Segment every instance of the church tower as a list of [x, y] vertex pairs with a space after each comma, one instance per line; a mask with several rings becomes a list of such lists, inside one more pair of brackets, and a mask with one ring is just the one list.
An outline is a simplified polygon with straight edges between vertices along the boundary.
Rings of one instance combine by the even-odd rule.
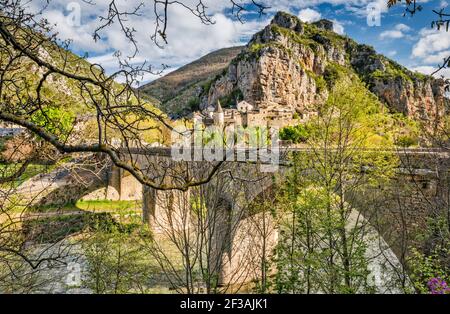
[[219, 100], [218, 99], [217, 104], [214, 113], [213, 117], [214, 119], [214, 125], [219, 126], [223, 126], [224, 124], [224, 113]]

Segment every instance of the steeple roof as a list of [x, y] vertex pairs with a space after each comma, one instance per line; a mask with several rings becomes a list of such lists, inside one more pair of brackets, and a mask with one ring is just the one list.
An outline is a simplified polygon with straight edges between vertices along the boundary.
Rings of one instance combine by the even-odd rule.
[[215, 110], [215, 112], [219, 113], [223, 113], [223, 110], [220, 103], [220, 100], [218, 100], [217, 103]]

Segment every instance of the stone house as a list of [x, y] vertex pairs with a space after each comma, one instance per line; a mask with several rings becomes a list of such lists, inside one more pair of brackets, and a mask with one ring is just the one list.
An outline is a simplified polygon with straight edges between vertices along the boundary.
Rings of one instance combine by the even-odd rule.
[[291, 109], [284, 109], [277, 106], [266, 104], [259, 104], [255, 106], [245, 101], [238, 102], [235, 108], [229, 108], [223, 109], [219, 100], [215, 107], [209, 106], [203, 114], [203, 115], [196, 113], [195, 115], [198, 122], [201, 116], [203, 117], [202, 121], [205, 126], [209, 126], [214, 125], [226, 127], [232, 125], [237, 126], [250, 127], [263, 126], [280, 128], [302, 122], [303, 121], [295, 118], [295, 112]]

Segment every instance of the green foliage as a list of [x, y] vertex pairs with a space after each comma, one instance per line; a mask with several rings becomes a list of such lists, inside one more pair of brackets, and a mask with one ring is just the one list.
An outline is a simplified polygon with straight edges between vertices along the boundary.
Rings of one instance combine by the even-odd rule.
[[47, 106], [33, 114], [30, 118], [33, 123], [43, 128], [48, 132], [55, 135], [60, 137], [63, 139], [67, 137], [72, 129], [75, 118], [74, 113], [70, 111], [57, 107], [53, 107]]
[[[410, 278], [416, 292], [421, 293], [430, 293], [430, 287], [427, 285], [431, 279], [438, 278], [448, 283], [450, 282], [450, 231], [448, 214], [445, 210], [428, 217], [425, 227], [420, 230], [416, 237], [417, 243], [409, 248], [410, 253], [408, 257], [407, 264], [409, 268]], [[426, 245], [420, 245], [424, 243]]]
[[313, 51], [317, 51], [318, 47], [320, 44], [308, 36], [298, 34], [298, 33], [289, 29], [283, 28], [277, 25], [274, 24], [270, 26], [272, 30], [275, 34], [279, 34], [287, 38], [296, 43], [312, 50]]
[[[354, 235], [361, 231], [356, 227], [346, 228], [347, 222], [340, 208], [340, 197], [319, 182], [313, 183], [307, 179], [311, 183], [301, 184], [305, 179], [304, 175], [300, 179], [301, 173], [291, 175], [288, 181], [286, 189], [280, 201], [280, 208], [285, 216], [281, 224], [281, 238], [277, 247], [276, 261], [278, 270], [275, 280], [275, 286], [278, 293], [346, 293], [369, 292], [373, 290], [368, 281], [368, 261], [365, 255], [366, 245], [361, 239]], [[344, 256], [345, 252], [351, 252], [350, 267], [344, 267], [344, 260], [337, 256]], [[342, 233], [346, 232], [350, 242], [342, 242]], [[301, 165], [296, 162], [296, 167]]]
[[415, 71], [414, 73], [414, 77], [418, 79], [419, 80], [423, 81], [427, 80], [431, 78], [431, 76]]
[[102, 294], [137, 293], [137, 292], [144, 293], [148, 292], [150, 279], [156, 268], [148, 263], [144, 252], [139, 243], [139, 239], [136, 235], [125, 233], [117, 226], [112, 226], [107, 232], [103, 231], [96, 232], [83, 242], [83, 248], [87, 263], [87, 273], [84, 279], [83, 284], [94, 291], [94, 293]]
[[0, 153], [4, 151], [5, 149], [5, 148], [7, 141], [11, 139], [11, 137], [7, 136], [3, 137], [0, 137]]
[[423, 294], [429, 294], [430, 290], [427, 284], [431, 278], [439, 278], [447, 282], [450, 282], [450, 276], [449, 267], [444, 266], [442, 262], [442, 254], [449, 256], [450, 252], [450, 248], [446, 247], [439, 250], [434, 250], [429, 254], [426, 255], [415, 248], [411, 249], [410, 263], [411, 273], [410, 278], [415, 288], [416, 292]]
[[409, 135], [400, 135], [396, 140], [395, 144], [398, 146], [408, 148], [406, 147], [417, 146], [419, 141], [417, 137], [413, 137]]
[[190, 200], [191, 209], [197, 218], [200, 219], [206, 220], [207, 214], [207, 210], [208, 212], [207, 206], [204, 199], [203, 201], [199, 196], [193, 196]]
[[202, 85], [202, 93], [203, 95], [207, 95], [209, 92], [213, 84], [214, 82], [215, 84], [215, 80], [210, 80], [208, 81]]
[[330, 31], [319, 28], [315, 25], [311, 24], [304, 24], [305, 33], [304, 35], [324, 45], [330, 45], [336, 48], [344, 50], [345, 46], [352, 40], [345, 36], [339, 34], [333, 31]]
[[[409, 118], [407, 118], [400, 114], [390, 114], [387, 108], [380, 102], [376, 96], [369, 91], [363, 82], [355, 75], [346, 71], [342, 67], [330, 64], [330, 73], [339, 73], [332, 77], [339, 77], [336, 81], [330, 80], [330, 85], [333, 84], [330, 95], [326, 103], [319, 108], [321, 115], [333, 115], [337, 117], [344, 112], [348, 123], [349, 119], [353, 119], [354, 129], [350, 132], [359, 133], [358, 138], [362, 141], [361, 145], [367, 148], [392, 148], [396, 145], [403, 145], [408, 142], [400, 140], [401, 137], [410, 138], [414, 140], [410, 145], [416, 145], [419, 137], [419, 128], [418, 124]], [[311, 135], [316, 134], [320, 136], [322, 133], [320, 125], [313, 127], [313, 124], [320, 120], [320, 118], [309, 123], [310, 131]], [[334, 129], [339, 130], [339, 125], [335, 125]], [[336, 122], [336, 119], [332, 119], [331, 123]], [[336, 71], [332, 71], [333, 67]]]
[[303, 33], [301, 34], [293, 30], [280, 27], [279, 25], [271, 25], [272, 31], [285, 37], [296, 43], [308, 48], [317, 53], [321, 52], [318, 46], [324, 45], [329, 46], [333, 46], [336, 48], [344, 50], [345, 47], [348, 41], [351, 41], [346, 37], [338, 34], [332, 31], [321, 29], [316, 26], [312, 24], [306, 23], [302, 23], [303, 29]]
[[389, 68], [385, 71], [382, 71], [378, 69], [373, 72], [370, 74], [370, 78], [376, 80], [382, 80], [386, 82], [386, 83], [391, 80], [396, 80], [394, 79], [400, 78], [406, 80], [411, 80], [406, 74], [400, 71], [394, 70]]
[[397, 76], [401, 76], [406, 79], [411, 80], [418, 80], [430, 78], [432, 77], [416, 72], [412, 72], [410, 71], [406, 68], [393, 60], [388, 60], [386, 57], [382, 56], [381, 57], [385, 62], [386, 65], [387, 63], [387, 71], [392, 73], [396, 73]]
[[416, 80], [420, 80], [424, 81], [430, 78], [429, 76], [416, 72], [412, 72], [407, 69], [399, 64], [380, 55], [375, 55], [374, 58], [379, 58], [381, 62], [385, 65], [385, 69], [386, 70], [382, 71], [378, 69], [369, 74], [369, 78], [372, 80], [382, 80], [386, 83], [393, 80], [398, 79], [402, 79], [400, 80], [412, 82]]
[[266, 43], [254, 43], [250, 46], [248, 51], [243, 53], [236, 58], [233, 62], [233, 64], [237, 64], [239, 61], [243, 61], [258, 60], [261, 54], [261, 51], [265, 48], [270, 47], [275, 48], [282, 51], [288, 55], [290, 57], [292, 57], [293, 53], [291, 49], [288, 48], [284, 45], [278, 42], [270, 42]]
[[189, 100], [188, 105], [189, 109], [191, 112], [200, 110], [200, 98], [196, 97], [194, 97]]
[[[47, 173], [51, 171], [55, 168], [55, 165], [30, 164], [29, 164], [26, 168], [23, 174], [13, 181], [14, 182], [9, 182], [13, 187], [17, 187], [26, 181], [39, 174], [43, 173]], [[8, 177], [14, 174], [19, 170], [22, 165], [18, 163], [0, 163], [0, 178]]]
[[53, 216], [25, 221], [23, 225], [23, 231], [28, 240], [38, 243], [54, 243], [62, 240], [73, 234], [90, 231], [107, 232], [117, 231], [123, 233], [128, 234], [137, 228], [137, 224], [120, 224], [114, 219], [110, 213], [89, 213], [85, 215], [69, 215]]
[[327, 83], [323, 76], [316, 76], [318, 75], [314, 76], [315, 81], [318, 94], [319, 93], [323, 92], [322, 91], [326, 90], [327, 87]]
[[235, 106], [236, 104], [236, 102], [243, 100], [243, 94], [241, 90], [239, 89], [235, 89], [230, 94], [220, 98], [220, 101], [223, 108], [230, 108]]
[[265, 47], [265, 45], [260, 43], [255, 43], [250, 46], [249, 51], [252, 53], [256, 53], [258, 52]]
[[[365, 232], [367, 221], [355, 223], [356, 212], [374, 206], [370, 197], [359, 198], [368, 190], [389, 181], [393, 176], [398, 159], [391, 154], [378, 151], [371, 152], [373, 136], [377, 134], [383, 115], [382, 106], [373, 94], [369, 92], [361, 82], [352, 77], [346, 79], [338, 81], [332, 90], [328, 100], [320, 109], [320, 115], [308, 124], [308, 148], [313, 151], [298, 152], [293, 155], [293, 166], [279, 200], [279, 208], [281, 237], [277, 249], [277, 267], [276, 286], [279, 293], [348, 293], [373, 292], [375, 288], [369, 277], [368, 259], [366, 255], [367, 248]], [[386, 139], [376, 147], [386, 149], [392, 147], [392, 142]]]
[[341, 80], [344, 78], [353, 76], [354, 74], [343, 66], [336, 63], [329, 63], [326, 67], [323, 75], [318, 75], [311, 71], [306, 69], [302, 66], [308, 75], [315, 80], [317, 91], [319, 93], [327, 89], [330, 90]]
[[300, 143], [304, 143], [308, 140], [310, 133], [308, 126], [309, 125], [299, 124], [300, 125], [292, 126], [288, 126], [281, 129], [279, 135], [281, 140], [291, 141], [296, 144]]
[[334, 86], [342, 77], [343, 71], [344, 73], [343, 67], [337, 64], [333, 63], [329, 63], [326, 67], [323, 76], [329, 90], [330, 89], [331, 90]]
[[[284, 271], [278, 275], [277, 286], [280, 292], [305, 292], [316, 289], [325, 290], [316, 286], [315, 269], [327, 269], [326, 273], [333, 273], [328, 265], [323, 266], [321, 262], [321, 254], [326, 254], [312, 246], [313, 250], [304, 244], [316, 239], [315, 230], [321, 229], [315, 223], [320, 222], [327, 226], [342, 227], [342, 220], [332, 220], [330, 215], [327, 222], [316, 218], [321, 215], [316, 210], [326, 207], [322, 203], [338, 211], [349, 212], [344, 208], [353, 204], [358, 204], [358, 209], [368, 210], [372, 206], [366, 191], [374, 187], [385, 186], [395, 174], [395, 168], [399, 165], [398, 157], [388, 151], [395, 146], [406, 146], [417, 145], [420, 128], [417, 123], [399, 114], [390, 114], [374, 95], [354, 76], [343, 77], [333, 87], [329, 99], [320, 109], [320, 116], [311, 121], [308, 143], [314, 151], [314, 155], [309, 154], [296, 154], [302, 161], [298, 169], [313, 169], [317, 174], [315, 179], [304, 173], [297, 174], [298, 178], [289, 185], [290, 197], [286, 197], [282, 207], [291, 211], [294, 218], [283, 225], [283, 238], [278, 247], [279, 265]], [[427, 283], [432, 278], [440, 278], [448, 282], [448, 248], [448, 242], [437, 249], [433, 248], [432, 253], [425, 254], [416, 249], [410, 258], [411, 279], [416, 290], [423, 293], [430, 292]], [[352, 190], [351, 195], [365, 195], [364, 200], [360, 198], [343, 206], [339, 201], [342, 196], [333, 187], [346, 184], [345, 190]], [[336, 272], [334, 279], [351, 274], [364, 274], [365, 259], [360, 255], [357, 271], [350, 270], [345, 273]], [[340, 292], [355, 292], [354, 287], [332, 283], [330, 278], [322, 277], [321, 282], [329, 282], [328, 288], [334, 286]], [[346, 151], [351, 151], [350, 162], [341, 163], [340, 154], [346, 155]], [[434, 238], [448, 227], [432, 227]], [[360, 243], [357, 254], [351, 256], [356, 257], [364, 251], [364, 243], [361, 238], [357, 238]], [[373, 288], [361, 281], [363, 287], [370, 292]], [[349, 186], [347, 182], [358, 182], [359, 186]], [[334, 248], [343, 254], [345, 246]], [[328, 195], [327, 201], [323, 202], [324, 195]], [[372, 152], [363, 149], [376, 149]], [[296, 242], [303, 245], [293, 246]], [[348, 201], [350, 195], [345, 195]], [[294, 233], [296, 240], [292, 241]], [[312, 195], [305, 195], [306, 191]]]
[[78, 210], [101, 211], [106, 211], [123, 212], [135, 210], [142, 208], [142, 201], [121, 201], [99, 200], [80, 200], [76, 203], [76, 207]]
[[[371, 73], [367, 73], [369, 79], [375, 79], [390, 80], [398, 78], [409, 81], [420, 80], [425, 80], [430, 77], [419, 73], [413, 73], [394, 61], [388, 59], [381, 55], [376, 54], [375, 50], [371, 47], [366, 45], [359, 45], [348, 37], [340, 35], [334, 32], [321, 29], [312, 24], [303, 23], [303, 33], [300, 34], [292, 30], [283, 28], [277, 25], [271, 25], [272, 31], [277, 34], [279, 34], [298, 44], [311, 49], [316, 53], [320, 52], [318, 46], [332, 46], [347, 52], [347, 61], [355, 50], [365, 50], [369, 52], [368, 59], [377, 59], [385, 65], [386, 71], [377, 70]], [[329, 88], [333, 86], [333, 82], [336, 82], [336, 68], [330, 68], [325, 74], [325, 79]], [[262, 48], [260, 43], [251, 50], [256, 51]]]

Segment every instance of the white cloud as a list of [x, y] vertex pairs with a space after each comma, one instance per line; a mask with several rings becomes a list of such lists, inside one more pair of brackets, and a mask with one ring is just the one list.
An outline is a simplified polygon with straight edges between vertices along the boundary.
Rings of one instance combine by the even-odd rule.
[[408, 26], [404, 24], [401, 23], [394, 26], [394, 29], [390, 30], [383, 31], [379, 36], [380, 39], [396, 39], [405, 37], [410, 30], [411, 32], [411, 28]]
[[304, 22], [312, 22], [317, 21], [321, 19], [321, 13], [315, 10], [308, 8], [304, 9], [303, 9], [299, 12], [298, 17]]
[[434, 29], [422, 29], [419, 33], [420, 37], [416, 44], [413, 46], [412, 53], [412, 57], [424, 59], [438, 53], [450, 48], [450, 34], [444, 30], [439, 31]]
[[[162, 49], [156, 46], [150, 38], [155, 27], [153, 7], [147, 6], [142, 9], [142, 17], [128, 18], [127, 26], [137, 30], [135, 35], [140, 53], [130, 62], [137, 64], [146, 60], [153, 65], [167, 64], [174, 68], [192, 61], [214, 50], [226, 47], [246, 44], [249, 37], [269, 23], [269, 18], [249, 21], [243, 24], [223, 14], [222, 11], [229, 6], [229, 1], [203, 0], [208, 7], [208, 12], [212, 14], [213, 25], [205, 25], [189, 11], [179, 5], [173, 5], [169, 7], [169, 16], [170, 22], [167, 29], [168, 43]], [[97, 0], [95, 5], [91, 5], [81, 2], [81, 26], [71, 26], [66, 17], [69, 13], [66, 9], [67, 1], [59, 0], [52, 0], [42, 16], [56, 25], [55, 30], [63, 40], [68, 39], [72, 40], [71, 49], [81, 54], [87, 52], [95, 56], [88, 61], [100, 63], [108, 73], [113, 73], [119, 66], [116, 58], [112, 56], [114, 51], [121, 51], [123, 57], [133, 55], [134, 48], [122, 33], [119, 23], [114, 23], [101, 32], [102, 39], [95, 43], [92, 36], [94, 31], [100, 24], [97, 16], [106, 16], [109, 0]], [[116, 2], [124, 8], [133, 8], [142, 0], [128, 0]], [[35, 13], [43, 3], [38, 0], [32, 0], [29, 6]], [[182, 4], [196, 4], [198, 0], [185, 0]]]
[[[307, 22], [314, 22], [320, 20], [322, 17], [321, 13], [315, 10], [308, 8], [304, 9], [302, 9], [298, 14], [298, 16], [302, 21]], [[343, 23], [338, 21], [334, 19], [333, 22], [333, 29], [335, 33], [341, 34], [341, 35], [345, 33]]]
[[[450, 56], [450, 33], [443, 29], [439, 30], [427, 28], [423, 28], [419, 33], [419, 38], [412, 48], [411, 57], [418, 65], [413, 69], [426, 74], [430, 74], [436, 70], [439, 64], [442, 64], [444, 59]], [[443, 76], [450, 79], [450, 69], [443, 69], [434, 75], [439, 77]]]
[[411, 30], [412, 29], [408, 26], [402, 23], [401, 23], [399, 24], [398, 24], [394, 27], [395, 29], [396, 30], [404, 32], [407, 32]]
[[396, 39], [404, 37], [404, 35], [401, 31], [395, 30], [388, 30], [390, 31], [385, 31], [380, 34], [380, 39], [388, 39], [386, 38], [392, 39]]
[[69, 24], [66, 16], [63, 11], [53, 10], [49, 10], [44, 12], [43, 17], [55, 24], [54, 31], [58, 33], [59, 39], [66, 40], [72, 40], [74, 46], [81, 50], [96, 52], [105, 51], [108, 47], [107, 43], [103, 42], [95, 42], [92, 35], [94, 26], [92, 22], [86, 23], [79, 26], [73, 26]]
[[341, 35], [345, 34], [345, 32], [344, 28], [343, 23], [340, 22], [336, 20], [333, 20], [333, 29], [335, 33], [336, 31], [336, 33]]
[[[321, 13], [314, 9], [322, 3], [328, 3], [335, 6], [340, 5], [346, 10], [362, 16], [366, 15], [367, 4], [375, 2], [379, 4], [382, 12], [386, 11], [386, 0], [305, 0], [301, 1], [283, 0], [259, 0], [269, 6], [268, 15], [264, 18], [255, 20], [251, 19], [243, 24], [230, 17], [225, 10], [230, 8], [230, 0], [203, 0], [214, 20], [214, 25], [204, 25], [190, 12], [179, 5], [171, 5], [169, 12], [169, 24], [167, 32], [169, 42], [163, 49], [157, 48], [150, 38], [155, 26], [155, 19], [152, 5], [147, 5], [142, 8], [141, 17], [128, 18], [127, 26], [137, 30], [136, 37], [139, 47], [140, 54], [132, 61], [136, 63], [147, 60], [154, 65], [167, 64], [175, 68], [196, 59], [209, 52], [225, 47], [245, 44], [251, 35], [261, 29], [267, 24], [273, 12], [280, 10], [295, 12], [299, 11], [299, 17], [304, 20], [313, 21], [321, 18]], [[109, 0], [96, 0], [94, 6], [80, 0], [82, 19], [81, 27], [73, 27], [68, 25], [65, 17], [68, 13], [67, 8], [68, 0], [51, 0], [44, 16], [53, 23], [57, 23], [57, 29], [62, 39], [73, 39], [73, 50], [80, 53], [87, 52], [97, 57], [89, 59], [101, 63], [109, 73], [117, 69], [117, 61], [111, 56], [114, 51], [120, 50], [123, 56], [131, 55], [134, 49], [123, 35], [118, 22], [110, 26], [102, 33], [101, 41], [95, 43], [92, 38], [93, 31], [99, 26], [98, 16], [107, 16]], [[134, 8], [143, 0], [122, 0], [115, 3], [121, 8]], [[334, 31], [340, 34], [344, 33], [344, 22], [334, 20]], [[42, 6], [45, 1], [37, 0], [30, 0], [29, 7], [34, 10]], [[182, 0], [183, 5], [196, 5], [199, 0]], [[407, 29], [395, 29], [401, 32]]]
[[438, 64], [442, 64], [444, 59], [450, 56], [450, 50], [445, 50], [437, 53], [428, 55], [421, 59], [423, 63], [428, 64], [432, 64], [436, 65]]
[[387, 0], [304, 0], [300, 1], [284, 0], [259, 0], [270, 7], [269, 11], [274, 12], [279, 10], [294, 11], [294, 10], [316, 7], [320, 5], [325, 3], [330, 4], [334, 6], [344, 6], [345, 10], [352, 12], [362, 17], [367, 15], [367, 8], [368, 4], [375, 3], [379, 8], [381, 13], [387, 12]]
[[[420, 66], [412, 68], [413, 71], [416, 71], [425, 74], [429, 75], [437, 70], [437, 68], [432, 66]], [[446, 78], [450, 78], [450, 69], [446, 68], [447, 69], [443, 69], [438, 72], [434, 74], [434, 77], [439, 78], [443, 76]]]
[[387, 52], [388, 56], [392, 57], [396, 55], [397, 55], [397, 51], [396, 50], [392, 50], [388, 52], [388, 54]]

